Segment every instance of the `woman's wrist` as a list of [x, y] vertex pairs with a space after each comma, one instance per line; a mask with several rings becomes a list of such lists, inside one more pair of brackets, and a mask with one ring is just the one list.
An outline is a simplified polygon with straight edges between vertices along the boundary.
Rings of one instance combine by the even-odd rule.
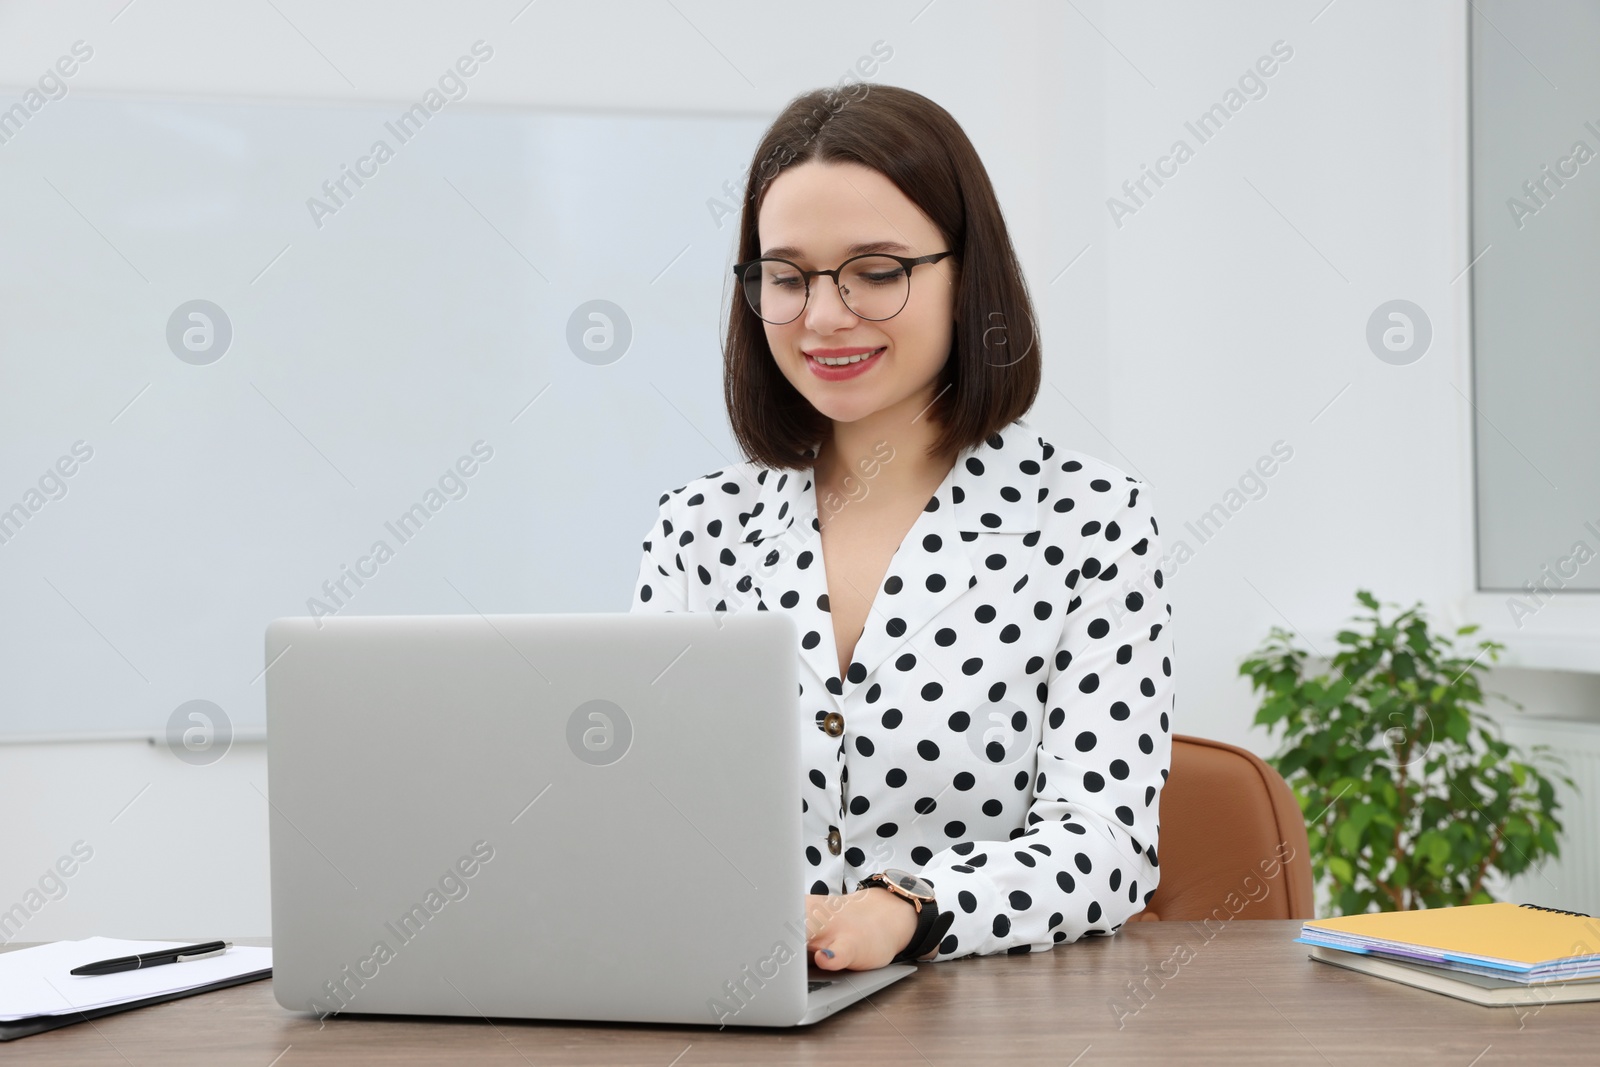
[[909, 949], [917, 937], [919, 925], [916, 904], [906, 897], [880, 886], [872, 886], [866, 891], [881, 897], [891, 898], [895, 903], [888, 906], [885, 911], [885, 919], [897, 925], [904, 923], [909, 916], [909, 929], [903, 937], [898, 937], [895, 943], [899, 946], [893, 953], [897, 956]]
[[948, 913], [941, 914], [934, 896], [932, 883], [901, 871], [877, 873], [859, 883], [860, 890], [877, 889], [886, 894], [897, 897], [910, 911], [901, 913], [899, 918], [893, 917], [889, 911], [881, 911], [884, 934], [889, 934], [892, 952], [891, 962], [925, 961], [937, 955], [944, 931], [952, 924], [955, 915]]

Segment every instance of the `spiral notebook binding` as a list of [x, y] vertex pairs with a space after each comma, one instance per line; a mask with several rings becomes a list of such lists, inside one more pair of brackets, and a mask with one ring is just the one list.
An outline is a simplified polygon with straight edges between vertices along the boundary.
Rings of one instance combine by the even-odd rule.
[[1542, 906], [1533, 904], [1523, 903], [1517, 906], [1545, 912], [1555, 913], [1578, 917], [1583, 917], [1587, 918], [1592, 917], [1586, 913]]

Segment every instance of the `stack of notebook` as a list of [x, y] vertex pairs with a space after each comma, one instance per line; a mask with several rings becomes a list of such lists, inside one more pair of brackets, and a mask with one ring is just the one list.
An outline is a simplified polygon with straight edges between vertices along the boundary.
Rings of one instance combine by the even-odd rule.
[[1600, 921], [1584, 914], [1526, 904], [1496, 903], [1411, 911], [1352, 915], [1305, 922], [1296, 942], [1311, 945], [1311, 958], [1490, 1007], [1600, 1000]]

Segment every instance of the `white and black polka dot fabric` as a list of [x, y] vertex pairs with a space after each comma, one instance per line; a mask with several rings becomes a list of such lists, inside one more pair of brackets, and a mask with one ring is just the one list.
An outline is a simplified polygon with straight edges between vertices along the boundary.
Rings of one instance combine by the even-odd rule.
[[1157, 527], [1147, 484], [1090, 455], [1056, 449], [1019, 421], [962, 453], [897, 550], [877, 591], [845, 677], [840, 678], [810, 474], [771, 470], [748, 462], [706, 475], [662, 495], [644, 550], [632, 611], [788, 611], [797, 619], [802, 723], [803, 833], [809, 893], [853, 892], [859, 879], [890, 866], [920, 873], [934, 885], [940, 909], [955, 916], [935, 958], [1039, 950], [1092, 933], [1113, 933], [1148, 901], [1158, 882], [1159, 795], [1169, 769], [1173, 691], [1172, 643]]

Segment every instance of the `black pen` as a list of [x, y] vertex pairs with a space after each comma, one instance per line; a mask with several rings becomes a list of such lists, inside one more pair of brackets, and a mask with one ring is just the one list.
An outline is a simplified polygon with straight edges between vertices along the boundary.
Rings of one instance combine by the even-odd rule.
[[231, 947], [231, 941], [213, 941], [205, 943], [174, 948], [154, 953], [122, 957], [89, 963], [73, 969], [69, 973], [73, 975], [96, 976], [191, 960], [221, 954]]

